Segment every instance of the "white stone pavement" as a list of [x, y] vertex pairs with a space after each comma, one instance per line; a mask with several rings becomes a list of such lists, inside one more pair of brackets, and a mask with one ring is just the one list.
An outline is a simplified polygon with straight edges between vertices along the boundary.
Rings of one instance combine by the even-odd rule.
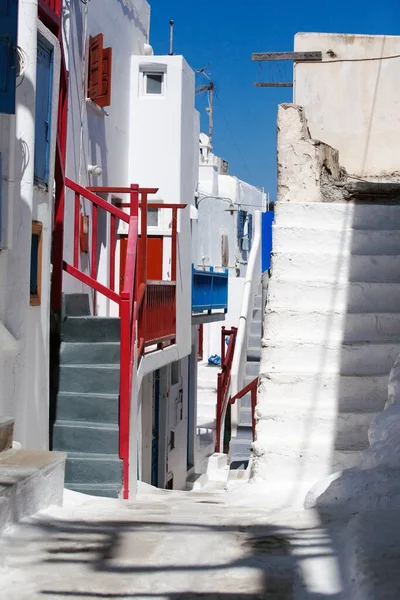
[[328, 522], [322, 524], [316, 511], [271, 512], [261, 505], [266, 492], [248, 483], [231, 493], [162, 491], [142, 485], [137, 502], [133, 503], [102, 499], [66, 492], [64, 508], [52, 508], [17, 526], [2, 538], [0, 581], [1, 597], [10, 600], [117, 598], [177, 600], [185, 599], [250, 600], [265, 598], [272, 600], [342, 600], [343, 577], [342, 568], [337, 552], [342, 545], [342, 526]]

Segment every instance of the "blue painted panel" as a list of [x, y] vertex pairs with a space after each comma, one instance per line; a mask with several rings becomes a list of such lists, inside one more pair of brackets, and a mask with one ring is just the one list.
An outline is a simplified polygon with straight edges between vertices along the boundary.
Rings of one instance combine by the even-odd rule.
[[237, 236], [240, 241], [244, 236], [244, 227], [246, 216], [246, 211], [240, 210], [239, 210], [237, 214]]
[[247, 218], [248, 222], [248, 250], [250, 251], [252, 246], [253, 230], [253, 216], [252, 214], [248, 214]]
[[34, 173], [35, 177], [39, 182], [48, 183], [49, 167], [49, 151], [51, 124], [51, 102], [52, 80], [53, 54], [52, 49], [46, 41], [39, 36], [37, 50], [37, 68], [35, 122], [35, 146]]
[[272, 226], [274, 218], [274, 211], [270, 211], [262, 213], [262, 243], [261, 247], [262, 265], [262, 271], [263, 273], [269, 269], [271, 265], [272, 239]]
[[193, 272], [192, 291], [192, 313], [200, 313], [206, 311], [210, 312], [213, 310], [224, 310], [226, 313], [228, 306], [228, 270], [221, 272], [215, 272], [211, 266], [209, 271], [197, 270], [192, 267]]
[[17, 75], [16, 63], [17, 51], [18, 8], [19, 0], [0, 0], [0, 113], [15, 114], [16, 75]]

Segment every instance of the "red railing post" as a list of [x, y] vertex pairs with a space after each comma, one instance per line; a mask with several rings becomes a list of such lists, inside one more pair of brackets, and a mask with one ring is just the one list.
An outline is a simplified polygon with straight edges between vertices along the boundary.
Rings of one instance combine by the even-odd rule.
[[[96, 204], [92, 204], [92, 224], [91, 247], [91, 277], [96, 280], [97, 274], [97, 242], [98, 220], [98, 209]], [[93, 292], [93, 314], [96, 315], [96, 289]]]
[[216, 443], [215, 448], [216, 452], [220, 452], [221, 432], [221, 427], [222, 411], [223, 403], [222, 394], [223, 390], [222, 381], [223, 374], [220, 372], [217, 377], [217, 395], [216, 418]]
[[251, 390], [251, 398], [252, 418], [252, 424], [253, 442], [255, 439], [255, 412], [256, 406], [257, 392], [257, 388], [254, 384]]
[[223, 367], [225, 364], [225, 326], [222, 326], [221, 329], [221, 366]]
[[177, 274], [177, 209], [173, 208], [172, 211], [172, 227], [171, 250], [171, 280], [176, 282]]
[[109, 286], [112, 291], [115, 291], [115, 265], [116, 243], [116, 220], [115, 216], [111, 214], [110, 217], [110, 254], [109, 277]]
[[130, 384], [130, 360], [131, 326], [130, 296], [121, 298], [120, 309], [120, 392], [119, 419], [119, 453], [123, 463], [123, 497], [126, 499], [129, 495], [129, 430], [130, 408], [130, 397], [131, 393]]
[[73, 258], [73, 266], [78, 269], [79, 266], [79, 255], [80, 233], [80, 196], [78, 192], [75, 192], [74, 220], [74, 235]]

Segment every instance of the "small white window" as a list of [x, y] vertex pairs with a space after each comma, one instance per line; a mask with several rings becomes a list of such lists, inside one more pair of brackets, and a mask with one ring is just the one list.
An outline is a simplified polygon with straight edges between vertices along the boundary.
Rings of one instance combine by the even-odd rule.
[[145, 95], [162, 95], [164, 92], [164, 73], [160, 72], [156, 73], [144, 73]]
[[150, 208], [149, 206], [147, 213], [147, 225], [153, 227], [158, 227], [159, 223], [159, 210], [156, 208]]

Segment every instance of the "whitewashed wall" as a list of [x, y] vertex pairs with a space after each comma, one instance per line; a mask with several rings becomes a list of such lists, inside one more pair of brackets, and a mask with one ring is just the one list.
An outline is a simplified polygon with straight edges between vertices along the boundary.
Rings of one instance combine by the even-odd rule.
[[[237, 212], [230, 213], [226, 210], [229, 206], [229, 202], [218, 198], [229, 198], [237, 207], [248, 212], [253, 215], [253, 232], [254, 230], [254, 212], [263, 208], [265, 201], [265, 194], [257, 188], [230, 175], [218, 174], [215, 157], [210, 155], [207, 163], [200, 160], [199, 179], [197, 267], [208, 266], [213, 266], [219, 270], [222, 270], [221, 236], [225, 234], [228, 238], [229, 252], [229, 263], [228, 311], [224, 323], [218, 322], [204, 325], [203, 352], [204, 360], [213, 354], [220, 354], [220, 334], [222, 325], [228, 327], [237, 326], [239, 320], [244, 282], [249, 252], [241, 252], [237, 235]], [[206, 194], [213, 197], [204, 197]]]
[[[187, 335], [191, 322], [191, 258], [190, 205], [194, 205], [194, 198], [197, 181], [197, 173], [194, 168], [195, 139], [198, 134], [198, 115], [194, 107], [194, 73], [181, 56], [133, 56], [132, 61], [131, 145], [130, 150], [130, 180], [140, 182], [141, 187], [155, 187], [160, 190], [153, 198], [166, 203], [176, 203], [187, 204], [186, 209], [180, 209], [178, 215], [177, 304], [177, 357], [181, 358], [191, 353], [191, 337]], [[142, 93], [142, 71], [155, 69], [165, 69], [165, 90], [162, 96], [147, 96]], [[170, 237], [171, 216], [170, 211], [161, 211], [160, 232]], [[164, 241], [164, 275], [170, 274], [170, 238]]]
[[[128, 186], [131, 182], [129, 168], [130, 120], [130, 108], [132, 95], [131, 58], [132, 54], [142, 54], [148, 39], [150, 12], [148, 3], [144, 0], [93, 0], [85, 5], [79, 0], [74, 0], [65, 6], [68, 31], [66, 50], [70, 75], [66, 175], [82, 185], [115, 186]], [[105, 47], [112, 46], [112, 80], [111, 105], [102, 110], [86, 99], [87, 95], [88, 37], [103, 32]], [[72, 261], [73, 241], [73, 195], [69, 193], [66, 199], [64, 249], [67, 260]], [[98, 276], [100, 281], [107, 283], [109, 266], [107, 250], [110, 232], [105, 228], [100, 234], [100, 258]], [[82, 291], [83, 287], [78, 281], [64, 274], [64, 292]], [[97, 314], [110, 314], [110, 301], [97, 294]], [[102, 169], [102, 176], [94, 178], [88, 174], [88, 165], [99, 165]], [[87, 255], [81, 254], [81, 266], [89, 268]], [[88, 202], [84, 207], [87, 214], [91, 215], [91, 206]], [[101, 210], [98, 216], [103, 217]]]
[[[49, 395], [50, 257], [53, 203], [52, 190], [39, 190], [34, 184], [34, 153], [37, 41], [38, 30], [54, 47], [54, 68], [52, 102], [52, 123], [49, 162], [50, 166], [49, 181], [53, 178], [60, 58], [58, 43], [52, 35], [37, 19], [37, 4], [24, 0], [19, 1], [18, 45], [24, 53], [26, 62], [24, 76], [19, 79], [16, 94], [16, 116], [0, 115], [0, 152], [2, 156], [2, 194], [3, 248], [0, 252], [0, 414], [15, 417], [15, 438], [25, 447], [32, 449], [44, 449], [48, 448]], [[40, 306], [30, 306], [30, 260], [32, 219], [42, 222], [42, 285]]]
[[400, 70], [400, 58], [390, 58], [381, 61], [373, 59], [400, 55], [400, 36], [383, 36], [307, 33], [300, 33], [295, 36], [294, 51], [323, 51], [323, 62], [296, 63], [294, 73], [294, 103], [304, 107], [312, 139], [321, 140], [339, 150], [341, 163], [351, 174], [379, 176], [399, 172], [398, 157], [400, 142], [397, 132], [400, 121], [400, 104], [398, 100], [398, 93]]

